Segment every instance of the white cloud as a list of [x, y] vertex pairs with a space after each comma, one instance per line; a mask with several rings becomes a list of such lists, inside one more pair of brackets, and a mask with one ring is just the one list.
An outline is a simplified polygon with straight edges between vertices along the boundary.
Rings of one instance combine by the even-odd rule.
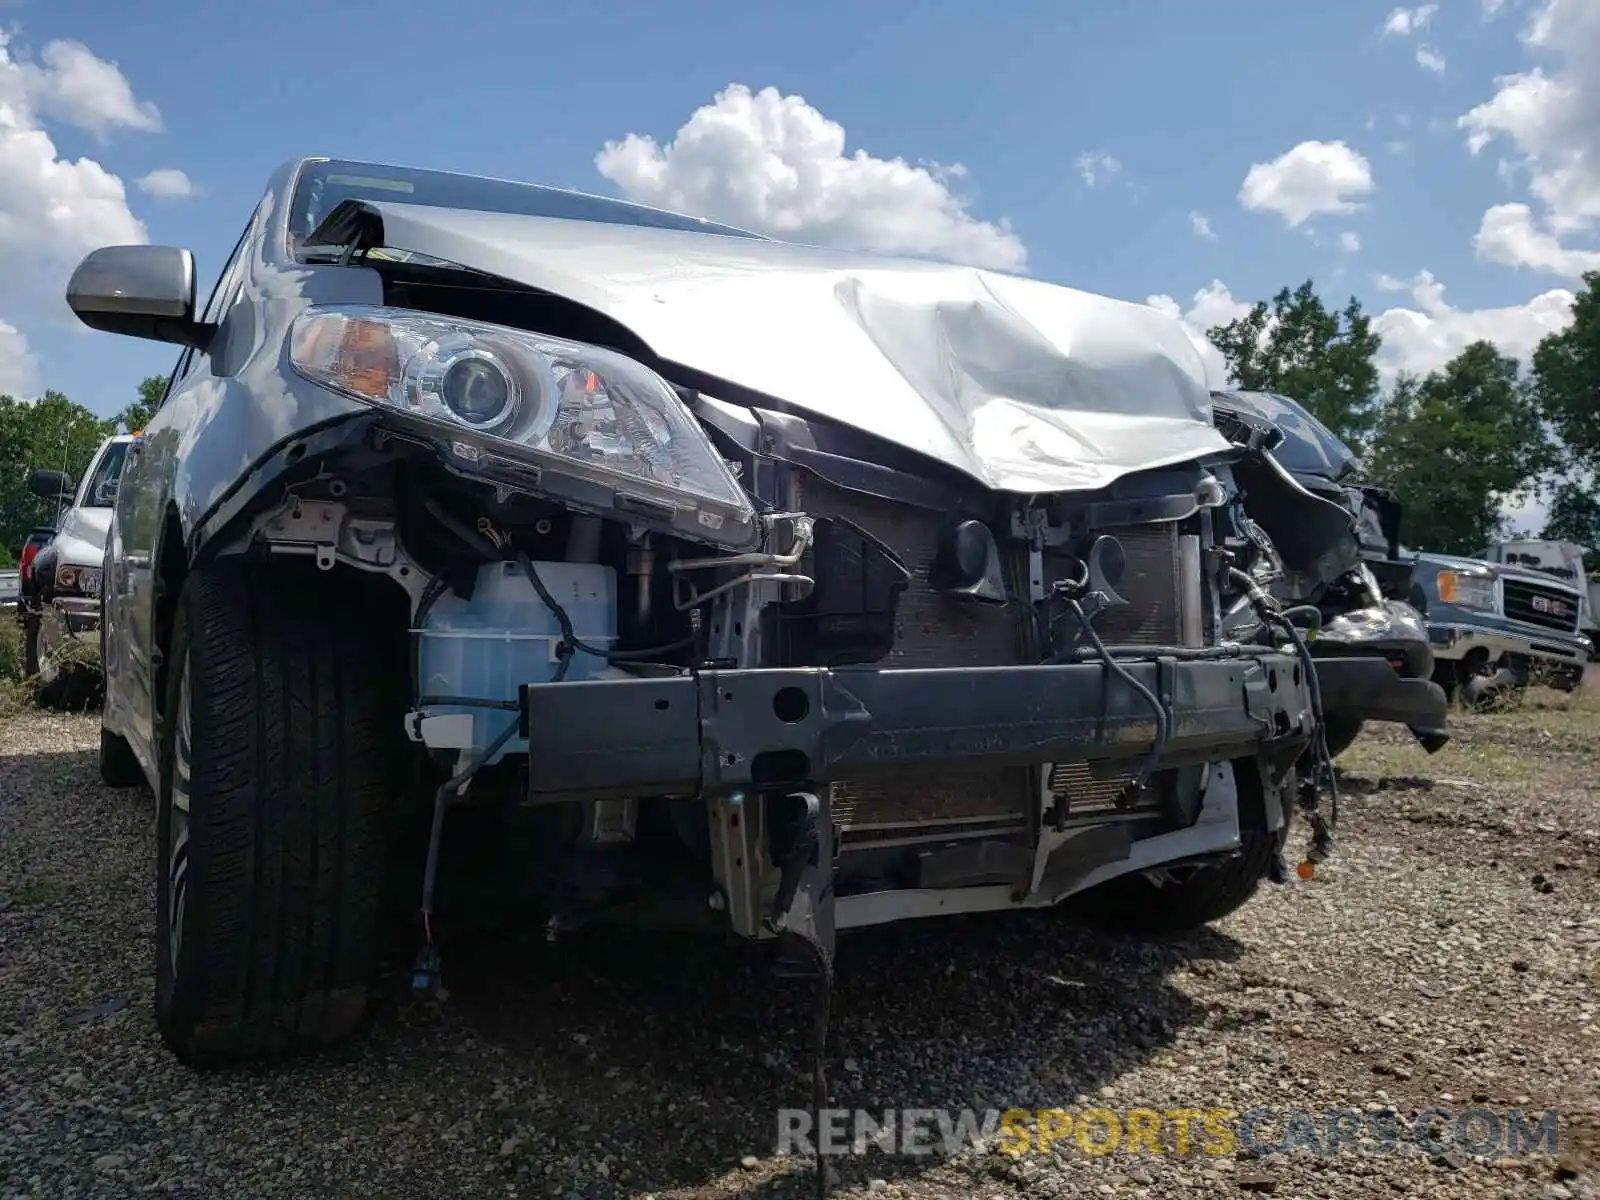
[[1408, 285], [1405, 281], [1386, 273], [1381, 273], [1373, 277], [1374, 287], [1378, 290], [1386, 292], [1401, 292], [1407, 290]]
[[1103, 177], [1107, 179], [1118, 174], [1122, 169], [1122, 164], [1116, 157], [1104, 151], [1087, 151], [1080, 154], [1075, 160], [1075, 165], [1084, 183], [1092, 188]]
[[122, 180], [90, 158], [64, 159], [42, 123], [46, 113], [98, 133], [119, 126], [141, 129], [160, 121], [154, 109], [138, 102], [116, 68], [96, 58], [77, 43], [50, 42], [40, 62], [12, 56], [10, 35], [0, 28], [0, 282], [0, 391], [29, 395], [38, 385], [38, 364], [17, 324], [67, 315], [62, 295], [72, 266], [90, 250], [106, 244], [147, 241], [145, 226], [131, 212]]
[[1447, 65], [1446, 60], [1442, 53], [1425, 44], [1418, 46], [1415, 52], [1415, 59], [1419, 66], [1430, 72], [1437, 74], [1445, 73]]
[[34, 394], [38, 384], [37, 361], [28, 346], [26, 339], [16, 327], [0, 319], [0, 394], [23, 398], [30, 397]]
[[1485, 19], [1490, 19], [1497, 15], [1504, 5], [1505, 0], [1481, 0], [1482, 13]]
[[1354, 198], [1367, 195], [1375, 188], [1369, 161], [1342, 141], [1304, 141], [1269, 162], [1253, 164], [1242, 183], [1238, 199], [1246, 210], [1277, 213], [1291, 229], [1316, 215], [1350, 213], [1360, 207]]
[[1226, 360], [1207, 338], [1207, 330], [1246, 315], [1252, 306], [1234, 298], [1226, 284], [1214, 279], [1210, 284], [1195, 293], [1189, 309], [1185, 311], [1171, 296], [1163, 294], [1148, 297], [1145, 303], [1180, 322], [1204, 362], [1208, 384], [1215, 390], [1229, 385]]
[[[1467, 133], [1468, 147], [1475, 155], [1497, 140], [1509, 141], [1527, 172], [1529, 193], [1543, 208], [1536, 221], [1527, 205], [1526, 229], [1539, 237], [1489, 238], [1485, 242], [1495, 253], [1510, 253], [1519, 245], [1530, 254], [1513, 264], [1565, 275], [1571, 263], [1586, 261], [1581, 248], [1575, 255], [1562, 244], [1566, 239], [1591, 233], [1600, 223], [1600, 5], [1590, 0], [1543, 0], [1527, 23], [1520, 40], [1539, 61], [1531, 70], [1498, 78], [1494, 95], [1459, 118], [1457, 125]], [[1489, 210], [1483, 222], [1522, 223], [1522, 216]]]
[[43, 118], [63, 121], [102, 136], [118, 128], [154, 133], [162, 128], [162, 117], [154, 104], [137, 101], [128, 82], [116, 64], [98, 58], [81, 42], [57, 40], [45, 44], [38, 64], [24, 62], [16, 65], [26, 80], [35, 111]]
[[1438, 4], [1431, 3], [1412, 8], [1398, 7], [1392, 10], [1385, 23], [1383, 31], [1386, 35], [1406, 37], [1427, 27], [1438, 8]]
[[1217, 234], [1213, 231], [1209, 219], [1199, 212], [1191, 212], [1189, 218], [1192, 230], [1195, 235], [1207, 240], [1217, 240]]
[[1339, 249], [1342, 253], [1351, 254], [1358, 252], [1362, 246], [1359, 237], [1354, 231], [1345, 231], [1340, 233], [1337, 244]]
[[1027, 250], [1006, 220], [979, 221], [949, 184], [965, 174], [961, 166], [913, 165], [901, 158], [882, 159], [858, 149], [847, 156], [845, 129], [796, 95], [732, 84], [692, 114], [664, 146], [648, 135], [630, 133], [618, 141], [608, 141], [595, 158], [597, 170], [631, 200], [705, 216], [776, 236], [830, 246], [923, 256], [1003, 270], [1024, 270]]
[[198, 189], [183, 170], [172, 168], [161, 168], [150, 172], [135, 181], [141, 190], [154, 197], [161, 199], [176, 199], [191, 198], [198, 194]]
[[1444, 299], [1445, 287], [1429, 271], [1422, 271], [1406, 284], [1389, 276], [1379, 276], [1377, 285], [1383, 290], [1409, 289], [1415, 308], [1393, 307], [1373, 316], [1373, 328], [1384, 340], [1377, 359], [1385, 388], [1391, 386], [1398, 371], [1422, 374], [1438, 369], [1476, 340], [1491, 340], [1501, 351], [1527, 363], [1540, 339], [1570, 324], [1573, 292], [1557, 288], [1537, 295], [1520, 305], [1476, 310], [1455, 309]]
[[1519, 203], [1494, 205], [1485, 212], [1474, 240], [1475, 251], [1482, 259], [1517, 267], [1525, 267], [1560, 276], [1578, 277], [1586, 271], [1600, 270], [1600, 250], [1583, 250], [1564, 246], [1554, 234], [1539, 228], [1530, 206]]

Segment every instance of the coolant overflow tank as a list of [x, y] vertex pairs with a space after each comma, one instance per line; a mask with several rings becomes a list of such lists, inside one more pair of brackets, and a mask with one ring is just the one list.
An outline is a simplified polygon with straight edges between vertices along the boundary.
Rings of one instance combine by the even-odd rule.
[[[445, 591], [418, 630], [420, 695], [516, 702], [522, 684], [550, 682], [559, 664], [560, 625], [516, 562], [483, 565], [478, 574], [471, 601]], [[616, 645], [618, 624], [617, 577], [613, 568], [591, 563], [534, 563], [541, 580], [571, 619], [574, 634], [586, 644], [602, 651]], [[426, 722], [430, 747], [479, 751], [519, 717], [515, 711], [444, 705], [427, 705], [429, 717], [452, 716], [458, 719]], [[615, 671], [602, 657], [581, 652], [574, 654], [565, 679], [569, 681], [606, 677]], [[526, 740], [514, 735], [490, 761], [527, 750]]]

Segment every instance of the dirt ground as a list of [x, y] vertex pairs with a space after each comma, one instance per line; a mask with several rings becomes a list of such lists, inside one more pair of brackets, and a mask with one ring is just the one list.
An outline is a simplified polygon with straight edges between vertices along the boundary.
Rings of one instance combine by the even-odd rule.
[[[1160, 943], [1120, 942], [1046, 914], [933, 921], [862, 933], [842, 941], [829, 1066], [833, 1103], [842, 1107], [1195, 1109], [1395, 1112], [1402, 1132], [1427, 1108], [1558, 1113], [1556, 1153], [1418, 1146], [1403, 1133], [1394, 1152], [1087, 1153], [1068, 1137], [1047, 1154], [1010, 1155], [992, 1140], [946, 1159], [866, 1156], [839, 1161], [836, 1194], [935, 1197], [1274, 1195], [1282, 1197], [1595, 1196], [1600, 1147], [1600, 689], [1578, 697], [1539, 696], [1521, 711], [1455, 718], [1455, 742], [1433, 758], [1391, 727], [1372, 729], [1344, 756], [1339, 852], [1310, 879], [1266, 887], [1243, 911], [1198, 936]], [[104, 791], [93, 765], [97, 718], [27, 714], [0, 724], [0, 1196], [390, 1196], [710, 1198], [809, 1195], [806, 1163], [775, 1155], [778, 1106], [805, 1106], [806, 988], [773, 978], [760, 957], [685, 938], [595, 933], [545, 947], [533, 931], [499, 929], [446, 949], [447, 1003], [435, 1010], [409, 1006], [401, 960], [370, 1030], [344, 1050], [286, 1068], [199, 1075], [178, 1066], [160, 1044], [151, 1019], [152, 805], [148, 793]]]

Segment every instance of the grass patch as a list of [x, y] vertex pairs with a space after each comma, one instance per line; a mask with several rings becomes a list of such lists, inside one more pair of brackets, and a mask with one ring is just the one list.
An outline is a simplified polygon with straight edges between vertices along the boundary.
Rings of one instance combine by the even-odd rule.
[[[51, 708], [75, 712], [97, 709], [103, 701], [103, 671], [97, 634], [87, 634], [66, 640], [57, 655], [62, 677], [50, 691]], [[0, 719], [10, 718], [40, 707], [43, 698], [39, 678], [25, 676], [23, 668], [23, 632], [12, 608], [0, 609]]]
[[23, 676], [23, 645], [22, 632], [16, 620], [14, 610], [0, 609], [0, 719], [15, 716], [34, 705], [34, 693], [29, 681]]
[[1518, 748], [1475, 735], [1483, 730], [1479, 727], [1504, 717], [1470, 715], [1455, 710], [1450, 717], [1451, 742], [1436, 754], [1430, 755], [1407, 734], [1393, 738], [1365, 735], [1336, 760], [1340, 771], [1372, 779], [1412, 777], [1465, 780], [1491, 778], [1508, 785], [1528, 785], [1537, 777], [1539, 764]]
[[25, 907], [39, 906], [59, 901], [69, 896], [69, 889], [62, 881], [48, 877], [39, 877], [25, 883], [10, 894], [15, 904]]

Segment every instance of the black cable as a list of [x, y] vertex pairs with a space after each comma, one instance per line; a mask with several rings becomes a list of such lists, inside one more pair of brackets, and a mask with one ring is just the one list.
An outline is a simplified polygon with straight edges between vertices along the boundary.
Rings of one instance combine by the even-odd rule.
[[650, 648], [625, 651], [609, 651], [590, 646], [576, 636], [570, 617], [546, 586], [532, 562], [525, 554], [519, 551], [516, 555], [516, 560], [544, 604], [554, 617], [562, 634], [561, 643], [571, 648], [611, 662], [644, 661], [686, 648], [694, 644], [696, 638], [692, 633], [673, 642]]
[[1144, 790], [1165, 748], [1169, 734], [1168, 713], [1160, 699], [1111, 654], [1084, 613], [1077, 599], [1068, 598], [1067, 602], [1106, 669], [1115, 674], [1146, 701], [1153, 713], [1156, 725], [1156, 737], [1151, 750], [1142, 764], [1134, 785], [1137, 790]]
[[[814, 1000], [812, 1104], [813, 1110], [813, 1128], [820, 1132], [824, 1111], [827, 1107], [826, 1048], [830, 1016], [833, 975], [831, 964], [820, 946], [813, 946], [819, 970], [816, 996]], [[822, 1140], [819, 1135], [814, 1190], [815, 1200], [826, 1200], [828, 1190], [827, 1163], [823, 1153]]]
[[[590, 646], [577, 637], [568, 614], [551, 593], [526, 555], [517, 551], [516, 560], [542, 601], [557, 621], [562, 633], [561, 645], [566, 646], [568, 658], [573, 651], [580, 651], [610, 662], [644, 661], [690, 647], [697, 641], [693, 633], [665, 645], [638, 650], [624, 651], [608, 651]], [[430, 497], [425, 497], [422, 502], [425, 509], [448, 530], [488, 560], [500, 558], [502, 554], [500, 547], [456, 518]]]
[[521, 711], [519, 703], [514, 700], [494, 700], [479, 698], [442, 695], [421, 696], [415, 703], [418, 709], [434, 706], [479, 708], [515, 712]]
[[521, 721], [513, 721], [478, 755], [443, 783], [436, 793], [428, 850], [425, 864], [422, 899], [422, 909], [425, 936], [428, 944], [432, 943], [431, 919], [443, 822], [450, 793], [460, 791], [484, 764], [496, 754], [519, 730]]
[[420, 660], [421, 640], [426, 620], [432, 608], [447, 587], [442, 573], [432, 578], [419, 601], [417, 611], [412, 620], [410, 637], [411, 647], [410, 663], [411, 693], [415, 696], [420, 690]]
[[1316, 771], [1323, 776], [1329, 791], [1333, 824], [1338, 825], [1340, 798], [1332, 757], [1327, 745], [1324, 714], [1319, 679], [1308, 647], [1295, 625], [1280, 616], [1276, 622], [1288, 632], [1309, 682], [1314, 716], [1317, 724], [1315, 747]]
[[[1316, 729], [1313, 745], [1313, 789], [1318, 788], [1320, 776], [1329, 789], [1334, 825], [1338, 823], [1340, 801], [1336, 776], [1327, 744], [1320, 683], [1310, 651], [1300, 631], [1289, 618], [1288, 613], [1277, 611], [1270, 598], [1250, 576], [1236, 568], [1228, 567], [1228, 577], [1244, 589], [1263, 621], [1286, 631], [1307, 678]], [[1298, 612], [1311, 606], [1300, 606], [1288, 612]], [[1314, 834], [1318, 834], [1318, 825], [1313, 825]], [[1320, 628], [1320, 611], [1316, 618]]]

